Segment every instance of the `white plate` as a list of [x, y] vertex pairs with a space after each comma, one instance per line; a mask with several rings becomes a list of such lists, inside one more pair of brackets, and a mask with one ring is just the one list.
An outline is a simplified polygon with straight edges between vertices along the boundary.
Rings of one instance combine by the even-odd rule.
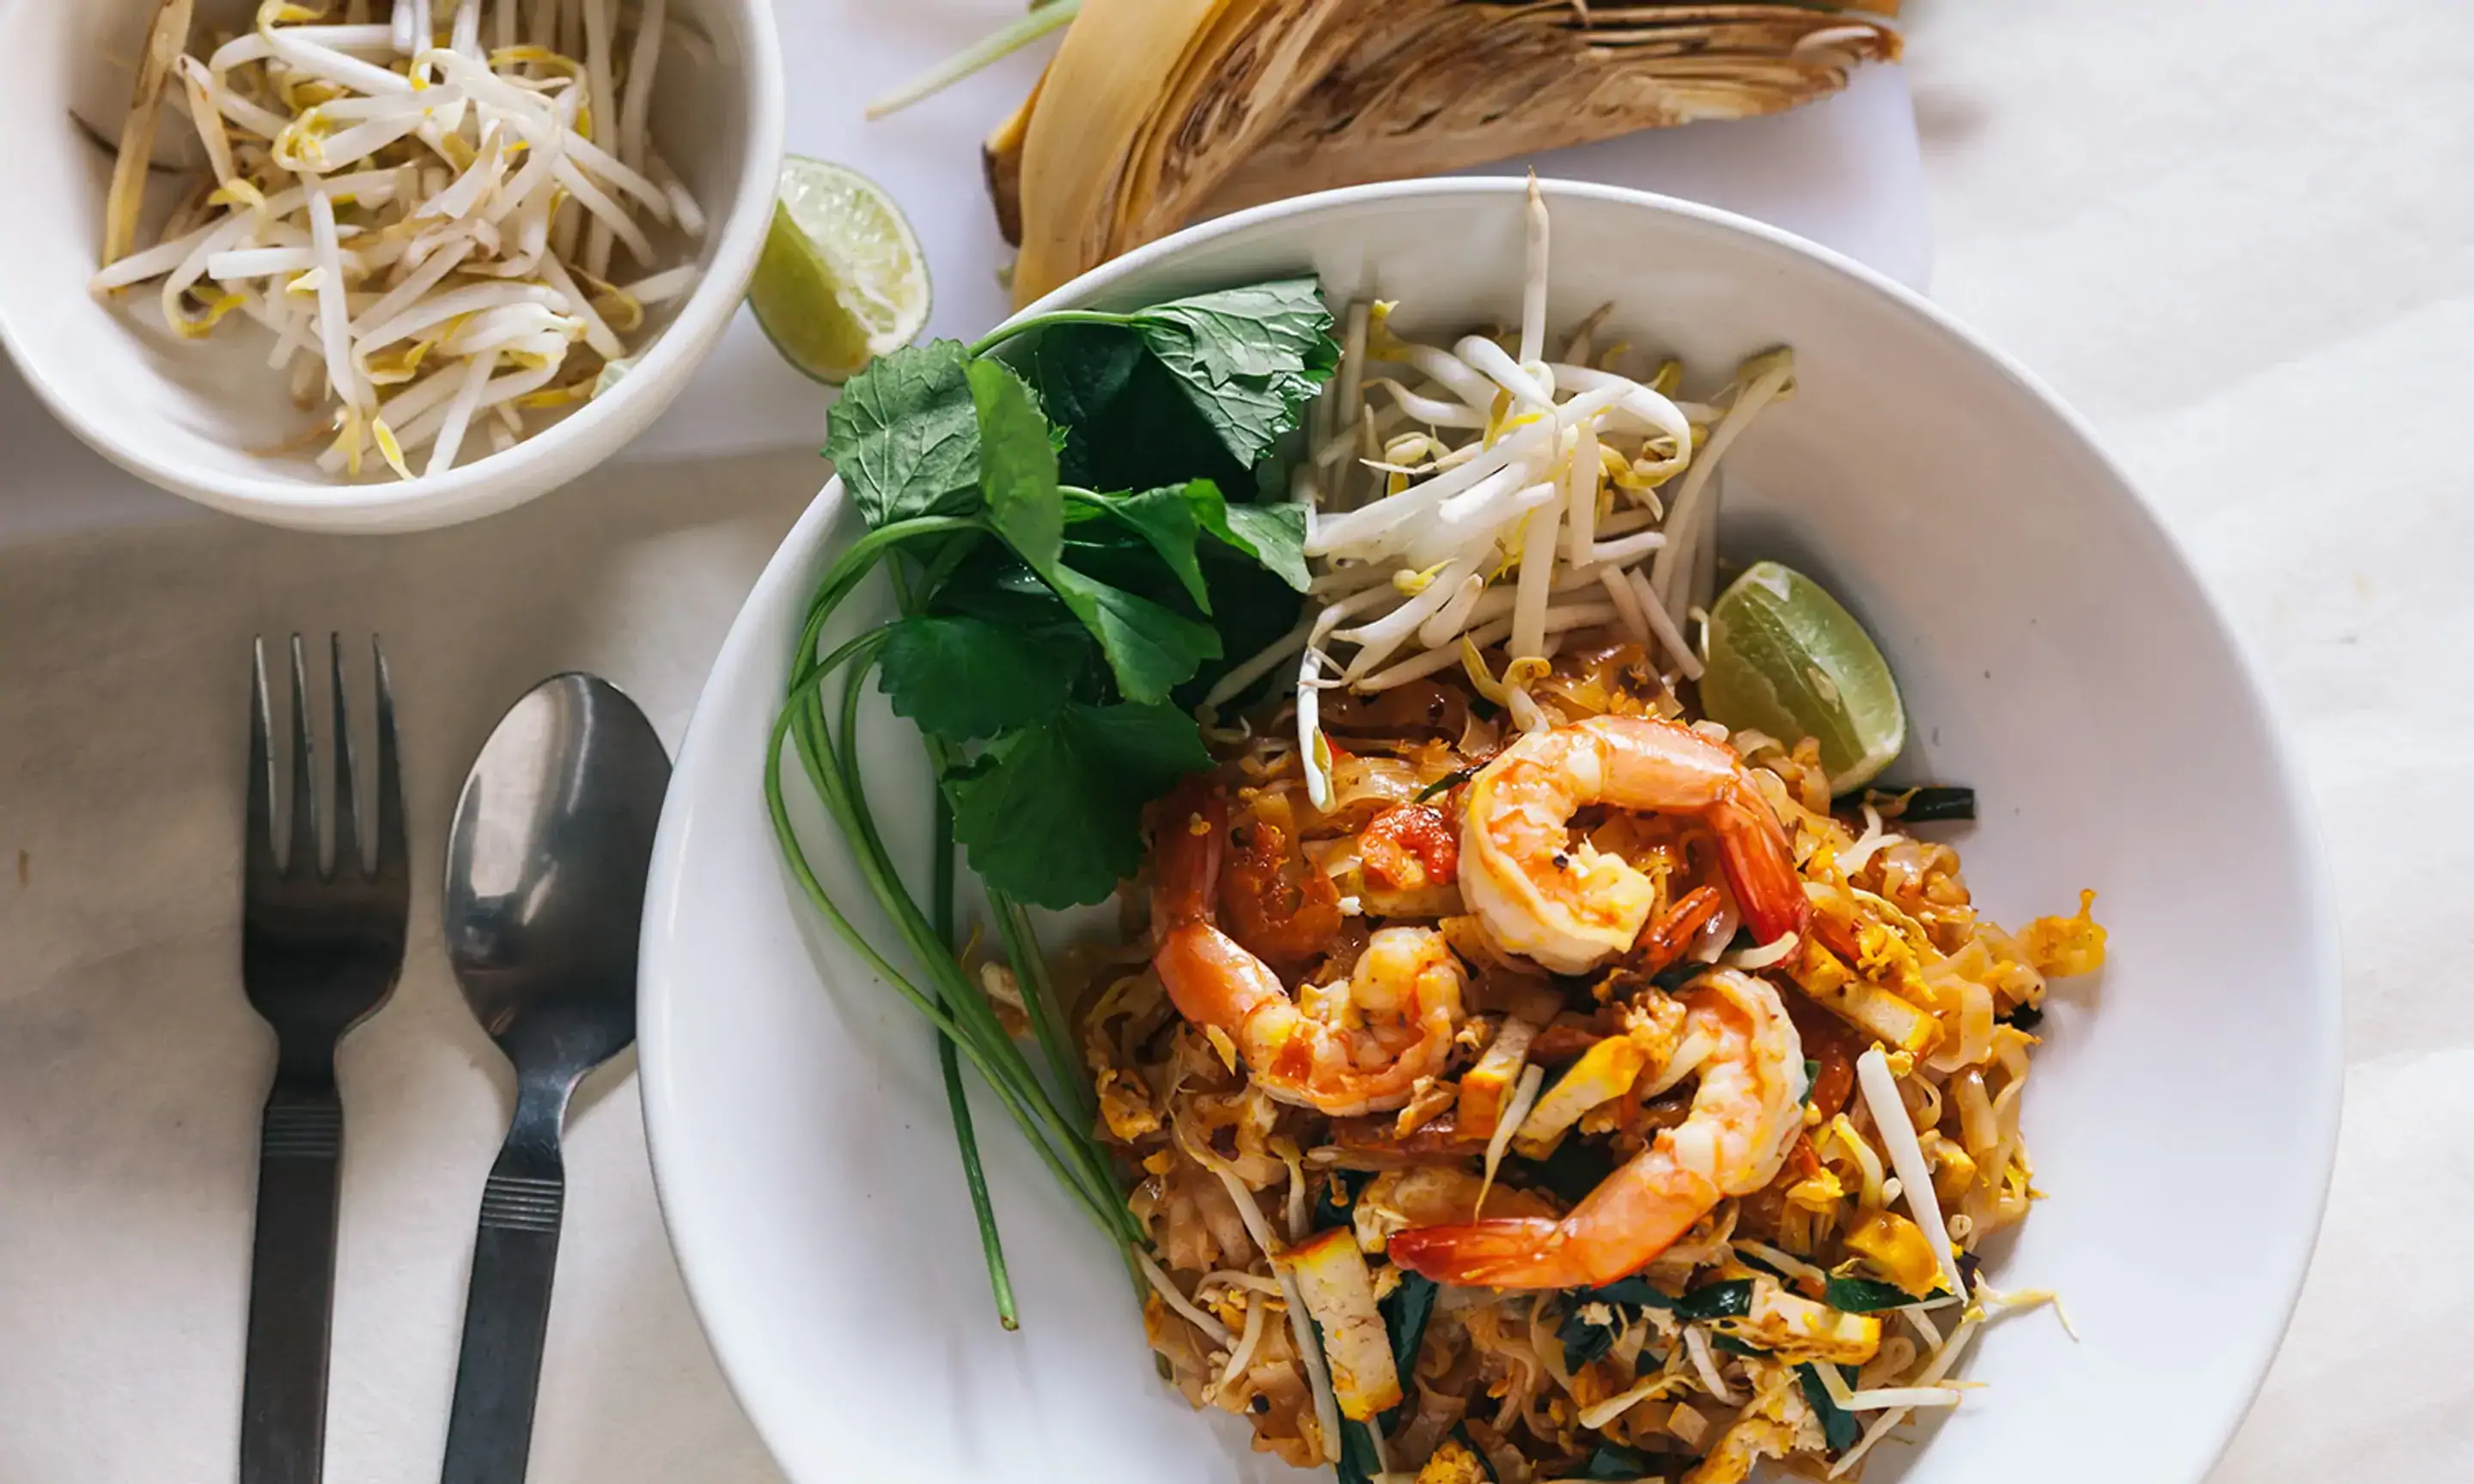
[[[1774, 343], [1796, 347], [1801, 388], [1733, 454], [1727, 544], [1735, 555], [1780, 555], [1822, 576], [1868, 623], [1896, 666], [1914, 719], [1904, 775], [1977, 784], [1986, 818], [1961, 841], [1979, 903], [2005, 922], [2071, 907], [2081, 885], [2099, 889], [2113, 967], [2058, 991], [2025, 1115], [2046, 1200], [1990, 1263], [1995, 1282], [2058, 1288], [2080, 1330], [2074, 1345], [2046, 1314], [1997, 1326], [1968, 1369], [1987, 1384], [1917, 1449], [1885, 1448], [1873, 1478], [2076, 1484], [2094, 1476], [2198, 1481], [2237, 1424], [2280, 1336], [2313, 1240], [2332, 1153], [2340, 1087], [2337, 948], [2302, 797], [2250, 672], [2180, 554], [2068, 410], [1925, 301], [1848, 261], [1740, 218], [1614, 189], [1553, 187], [1556, 320], [1614, 300], [1631, 338], [1678, 349], [1704, 378]], [[657, 1179], [684, 1273], [727, 1376], [786, 1471], [803, 1484], [883, 1477], [1045, 1481], [1295, 1478], [1249, 1452], [1235, 1420], [1192, 1414], [1155, 1379], [1120, 1267], [991, 1106], [980, 1107], [988, 1165], [1025, 1320], [1015, 1336], [995, 1327], [926, 1027], [825, 936], [784, 874], [760, 796], [761, 762], [812, 582], [851, 523], [831, 489], [791, 533], [732, 631], [684, 745], [657, 849], [643, 946], [642, 1077]], [[1078, 294], [1117, 305], [1311, 265], [1342, 295], [1377, 288], [1418, 315], [1481, 322], [1514, 317], [1521, 241], [1515, 186], [1468, 180], [1383, 187], [1277, 205], [1188, 233], [1103, 269]], [[926, 779], [909, 730], [881, 717], [868, 748], [879, 815], [923, 826]]]

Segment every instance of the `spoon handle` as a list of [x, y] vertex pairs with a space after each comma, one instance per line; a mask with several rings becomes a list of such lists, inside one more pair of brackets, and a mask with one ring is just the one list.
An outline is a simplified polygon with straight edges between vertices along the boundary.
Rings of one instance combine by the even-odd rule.
[[564, 1197], [564, 1173], [554, 1125], [546, 1139], [520, 1114], [489, 1176], [482, 1199], [442, 1473], [444, 1484], [519, 1484], [524, 1479], [552, 1289]]

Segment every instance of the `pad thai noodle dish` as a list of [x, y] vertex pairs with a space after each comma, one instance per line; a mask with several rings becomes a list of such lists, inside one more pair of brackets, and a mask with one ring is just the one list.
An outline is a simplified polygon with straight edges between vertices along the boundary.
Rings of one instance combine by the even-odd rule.
[[1740, 1480], [1762, 1458], [1807, 1476], [1846, 1477], [1911, 1414], [1962, 1401], [1953, 1369], [1988, 1317], [2049, 1296], [1995, 1290], [1971, 1254], [2038, 1198], [2018, 1118], [2048, 978], [2094, 969], [2103, 939], [2086, 910], [2010, 932], [1977, 912], [1955, 850], [1928, 824], [1973, 810], [1962, 790], [1849, 792], [1815, 737], [1713, 721], [1699, 694], [1712, 563], [1711, 465], [1789, 377], [1783, 353], [1757, 360], [1709, 407], [1670, 399], [1671, 371], [1636, 380], [1595, 367], [1586, 329], [1550, 363], [1534, 334], [1427, 347], [1393, 337], [1379, 305], [1354, 317], [1327, 418], [1349, 459], [1316, 468], [1313, 594], [1302, 635], [1276, 650], [1283, 694], [1209, 729], [1216, 762], [1153, 805], [1144, 876], [1127, 895], [1149, 924], [1094, 982], [1082, 1034], [1104, 1120], [1152, 1250], [1146, 1327], [1167, 1373], [1189, 1400], [1246, 1418], [1261, 1449], [1349, 1476], [1437, 1484], [1568, 1479]]
[[[1000, 1321], [1018, 1316], [958, 1076], [975, 1067], [1048, 1165], [1128, 1260], [1161, 1374], [1193, 1403], [1242, 1419], [1256, 1448], [1353, 1484], [1732, 1483], [1765, 1466], [1810, 1478], [1854, 1478], [1881, 1443], [1968, 1398], [1957, 1367], [1985, 1326], [2054, 1296], [1990, 1283], [1976, 1255], [2040, 1198], [2020, 1114], [2051, 980], [2102, 966], [2093, 897], [2010, 931], [1977, 910], [1949, 826], [1976, 819], [1975, 792], [1953, 779], [1895, 778], [1907, 723], [1888, 664], [1854, 616], [1808, 576], [1718, 542], [1723, 462], [1796, 387], [1790, 347], [1691, 374], [1612, 335], [1641, 304], [1549, 319], [1549, 216], [1533, 181], [1516, 325], [1488, 326], [1476, 306], [1329, 302], [1311, 277], [1240, 286], [1120, 313], [1072, 309], [887, 356], [836, 406], [828, 450], [867, 530], [821, 579], [774, 737], [767, 796], [793, 872], [825, 922], [934, 1023]], [[861, 687], [872, 676], [935, 764], [941, 864], [927, 906], [910, 896], [860, 777]], [[787, 785], [810, 787], [900, 940], [869, 936], [809, 866]], [[836, 610], [895, 550], [896, 620], [846, 638]], [[1115, 901], [1114, 926], [1043, 954], [1026, 910]], [[952, 867], [962, 853], [985, 889], [992, 934], [960, 932]]]

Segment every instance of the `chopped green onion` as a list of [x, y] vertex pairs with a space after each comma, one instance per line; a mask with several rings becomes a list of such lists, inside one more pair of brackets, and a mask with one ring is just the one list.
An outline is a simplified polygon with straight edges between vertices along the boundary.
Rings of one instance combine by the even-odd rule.
[[[1833, 1455], [1842, 1454], [1856, 1442], [1861, 1433], [1861, 1426], [1853, 1416], [1837, 1406], [1813, 1363], [1798, 1365], [1799, 1381], [1807, 1400], [1822, 1423], [1827, 1446]], [[1855, 1384], [1856, 1368], [1843, 1365], [1839, 1373], [1851, 1387]]]

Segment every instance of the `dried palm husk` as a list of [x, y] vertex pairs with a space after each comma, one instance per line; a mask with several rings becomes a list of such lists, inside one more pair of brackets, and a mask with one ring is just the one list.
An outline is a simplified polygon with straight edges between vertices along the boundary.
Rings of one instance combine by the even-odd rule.
[[1856, 63], [1896, 59], [1895, 0], [1838, 5], [1772, 0], [1612, 5], [1548, 0], [1087, 0], [1031, 96], [987, 140], [985, 167], [1002, 227], [1021, 250], [1012, 283], [1022, 304], [1086, 270], [1198, 217], [1317, 189], [1436, 173], [1670, 124], [1776, 112], [1839, 89]]

